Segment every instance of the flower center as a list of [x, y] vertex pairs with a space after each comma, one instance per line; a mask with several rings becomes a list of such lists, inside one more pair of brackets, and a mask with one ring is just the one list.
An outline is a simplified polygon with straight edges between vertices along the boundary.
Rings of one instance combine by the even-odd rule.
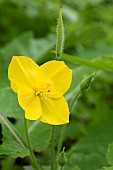
[[42, 99], [46, 99], [46, 97], [51, 97], [52, 93], [53, 86], [53, 82], [49, 80], [43, 80], [37, 87], [36, 85], [35, 95], [40, 97]]

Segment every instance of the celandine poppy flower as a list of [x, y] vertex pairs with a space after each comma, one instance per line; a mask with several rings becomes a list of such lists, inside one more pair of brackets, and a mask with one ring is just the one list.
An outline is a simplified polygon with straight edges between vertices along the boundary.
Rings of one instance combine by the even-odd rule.
[[36, 120], [38, 119], [43, 122], [55, 125], [64, 124], [69, 122], [69, 112], [68, 105], [63, 95], [68, 89], [71, 83], [72, 79], [72, 70], [67, 67], [63, 61], [58, 61], [54, 60], [47, 62], [40, 66], [37, 65], [31, 58], [24, 56], [14, 56], [9, 66], [8, 71], [8, 77], [11, 82], [11, 86], [14, 91], [18, 94], [18, 101], [20, 105], [25, 111], [25, 118], [31, 120]]

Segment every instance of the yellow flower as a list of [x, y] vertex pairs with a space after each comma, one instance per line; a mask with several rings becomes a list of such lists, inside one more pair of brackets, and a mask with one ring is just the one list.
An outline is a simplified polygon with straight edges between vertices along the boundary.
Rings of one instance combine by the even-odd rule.
[[38, 119], [43, 122], [55, 125], [64, 124], [69, 122], [69, 112], [68, 105], [63, 95], [68, 89], [71, 83], [72, 79], [72, 70], [67, 67], [63, 61], [57, 61], [55, 60], [47, 62], [39, 67], [32, 59], [25, 56], [14, 56], [9, 66], [8, 71], [8, 77], [11, 82], [11, 86], [14, 91], [18, 94], [18, 101], [20, 105], [25, 111], [25, 118], [31, 120], [36, 120]]

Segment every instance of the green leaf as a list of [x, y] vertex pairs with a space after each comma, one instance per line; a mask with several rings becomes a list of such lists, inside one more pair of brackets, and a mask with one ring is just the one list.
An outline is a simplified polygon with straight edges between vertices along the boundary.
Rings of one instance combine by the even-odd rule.
[[[47, 37], [46, 38], [34, 39], [33, 33], [31, 32], [27, 32], [23, 34], [16, 38], [10, 42], [4, 47], [3, 48], [2, 50], [1, 48], [0, 55], [3, 56], [3, 60], [5, 65], [6, 70], [7, 68], [9, 63], [12, 57], [13, 56], [17, 56], [19, 55], [31, 57], [33, 60], [37, 61], [42, 60], [41, 58], [54, 46], [54, 40], [52, 35], [50, 35]], [[44, 58], [43, 61], [48, 59], [46, 58]]]
[[34, 150], [38, 152], [46, 150], [46, 149], [48, 146], [50, 142], [51, 136], [51, 125], [45, 124], [46, 123], [41, 123], [41, 122], [37, 120], [38, 121], [34, 121], [29, 127], [29, 134], [31, 141], [32, 146]]
[[108, 163], [111, 165], [113, 165], [113, 143], [111, 144], [109, 144], [109, 145], [106, 156], [107, 158]]
[[94, 170], [100, 167], [102, 167], [102, 163], [104, 162], [100, 155], [95, 153], [89, 154], [88, 155], [83, 153], [84, 154], [80, 153], [77, 153], [73, 154], [70, 158], [70, 159], [69, 163], [74, 166], [75, 162], [76, 162], [77, 165], [80, 165], [78, 166], [82, 169], [81, 170], [85, 169], [88, 170], [92, 170], [90, 169]]
[[[50, 170], [50, 168], [51, 167], [44, 165], [42, 166], [43, 170]], [[27, 170], [27, 169], [26, 168], [26, 170]]]
[[[107, 56], [103, 56], [100, 58], [94, 59], [96, 60], [91, 60], [83, 59], [73, 56], [66, 54], [62, 54], [61, 57], [62, 55], [62, 59], [70, 62], [74, 64], [78, 64], [84, 66], [93, 67], [91, 68], [101, 69], [105, 71], [113, 72], [113, 62], [111, 62], [112, 58], [113, 57]], [[55, 53], [54, 51], [53, 53]]]
[[[0, 146], [0, 155], [9, 155], [15, 158], [16, 157], [24, 157], [29, 155], [29, 152], [27, 148], [25, 147], [27, 144], [24, 127], [24, 124], [22, 120], [18, 120], [17, 124], [16, 125], [12, 125], [9, 121], [8, 123], [10, 127], [9, 129], [6, 123], [3, 123], [6, 121], [2, 121], [0, 118], [0, 121], [2, 125], [2, 130], [3, 140], [2, 138], [3, 143]], [[46, 149], [49, 144], [51, 136], [51, 126], [47, 124], [44, 124], [38, 121], [27, 121], [30, 123], [29, 128], [29, 134], [31, 142], [32, 148], [36, 151], [38, 152], [43, 151]], [[22, 142], [17, 142], [19, 141], [15, 139], [15, 136], [13, 132], [12, 134], [12, 130], [13, 130], [20, 140]]]
[[73, 170], [81, 170], [77, 165], [73, 166], [65, 165], [64, 168], [64, 170], [70, 170], [68, 169]]
[[89, 125], [86, 130], [87, 132], [86, 136], [81, 139], [77, 144], [73, 145], [73, 146], [68, 154], [69, 165], [73, 165], [76, 163], [81, 169], [82, 170], [86, 169], [87, 170], [93, 170], [98, 169], [104, 166], [105, 166], [109, 165], [107, 164], [105, 155], [109, 142], [113, 140], [112, 132], [113, 130], [112, 123], [106, 123], [102, 122], [104, 123], [93, 124], [95, 125]]
[[29, 155], [29, 152], [24, 143], [18, 135], [14, 129], [11, 125], [6, 119], [3, 115], [0, 115], [0, 122], [2, 125], [2, 133], [3, 137], [2, 139], [3, 143], [0, 146], [0, 155], [9, 155], [14, 158], [19, 157], [24, 157]]
[[2, 56], [0, 59], [0, 89], [6, 86], [7, 86], [8, 82], [7, 76], [7, 72], [4, 66], [4, 61], [2, 61]]
[[104, 167], [103, 170], [113, 170], [113, 166], [109, 167]]
[[72, 170], [80, 170], [80, 168], [78, 166], [74, 166]]
[[8, 88], [4, 88], [0, 89], [0, 113], [4, 113], [4, 115], [8, 117], [12, 117], [17, 119], [23, 115], [22, 112], [23, 112], [19, 105], [17, 100], [17, 96], [10, 87], [6, 87]]

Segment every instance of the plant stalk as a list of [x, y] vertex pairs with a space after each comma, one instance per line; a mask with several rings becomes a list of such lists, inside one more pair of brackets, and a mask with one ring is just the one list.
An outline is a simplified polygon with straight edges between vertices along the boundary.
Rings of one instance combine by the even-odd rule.
[[52, 125], [52, 130], [51, 143], [51, 170], [54, 170], [54, 135], [55, 127], [56, 126]]
[[35, 157], [34, 153], [32, 149], [31, 143], [29, 137], [28, 131], [26, 118], [24, 118], [25, 129], [26, 137], [28, 145], [28, 148], [30, 152], [30, 156], [34, 167], [36, 170], [41, 170], [41, 169], [38, 162]]

